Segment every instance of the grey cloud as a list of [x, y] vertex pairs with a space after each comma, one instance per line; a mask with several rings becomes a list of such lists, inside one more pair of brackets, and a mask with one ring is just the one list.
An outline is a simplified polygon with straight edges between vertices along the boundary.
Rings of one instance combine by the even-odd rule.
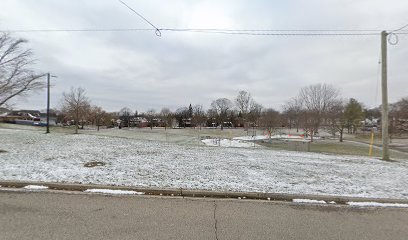
[[[153, 31], [138, 32], [32, 33], [15, 35], [27, 38], [39, 61], [35, 67], [42, 72], [50, 71], [59, 76], [52, 90], [52, 99], [61, 99], [61, 94], [72, 86], [83, 86], [93, 102], [111, 111], [116, 111], [125, 106], [143, 111], [153, 107], [157, 110], [165, 106], [173, 109], [193, 103], [209, 106], [212, 100], [221, 97], [234, 98], [238, 91], [242, 89], [250, 91], [256, 100], [266, 107], [278, 108], [289, 98], [295, 96], [301, 87], [320, 82], [330, 83], [342, 89], [343, 98], [354, 97], [370, 106], [374, 106], [377, 92], [379, 37], [293, 37], [237, 36], [196, 33], [163, 32], [162, 38], [156, 37]], [[159, 27], [190, 28], [201, 8], [207, 8], [209, 26], [217, 22], [216, 15], [223, 12], [231, 28], [314, 29], [334, 29], [393, 28], [404, 24], [408, 2], [393, 0], [386, 3], [380, 0], [346, 1], [342, 0], [320, 1], [242, 1], [163, 1], [159, 0], [147, 1], [126, 1]], [[115, 0], [60, 1], [42, 0], [23, 0], [17, 1], [5, 0], [3, 4], [5, 11], [0, 12], [0, 28], [8, 29], [17, 28], [60, 28], [65, 29], [110, 28], [150, 28], [147, 24]], [[390, 80], [389, 89], [391, 102], [408, 95], [404, 60], [408, 54], [406, 46], [408, 38], [401, 36], [399, 45], [390, 47]], [[18, 101], [17, 106], [43, 109], [44, 96], [36, 93], [26, 101]]]

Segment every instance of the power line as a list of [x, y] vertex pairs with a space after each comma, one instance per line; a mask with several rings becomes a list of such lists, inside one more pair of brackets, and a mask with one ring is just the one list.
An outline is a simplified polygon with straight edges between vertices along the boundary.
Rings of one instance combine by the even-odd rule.
[[159, 29], [153, 24], [140, 14], [121, 0], [117, 0], [124, 5], [129, 9], [140, 17], [154, 28], [155, 28], [155, 34], [160, 37], [161, 35], [161, 33]]
[[363, 36], [365, 35], [370, 36], [374, 36], [380, 35], [380, 33], [360, 32], [361, 33], [353, 32], [340, 32], [332, 31], [328, 32], [320, 31], [313, 32], [307, 31], [294, 31], [290, 30], [284, 31], [252, 30], [239, 31], [235, 30], [213, 30], [191, 29], [161, 29], [162, 31], [181, 32], [189, 32], [200, 33], [215, 34], [238, 35], [266, 36]]
[[139, 28], [115, 28], [99, 29], [95, 28], [97, 29], [22, 29], [0, 30], [0, 32], [16, 33], [20, 33], [45, 32], [122, 32], [141, 31], [153, 31], [153, 29]]
[[[321, 30], [311, 29], [298, 29], [294, 30], [286, 29], [235, 29], [209, 28], [155, 28], [156, 29], [144, 28], [99, 28], [77, 29], [8, 29], [0, 30], [0, 32], [15, 33], [37, 33], [44, 32], [48, 33], [55, 32], [128, 32], [155, 31], [158, 36], [161, 36], [161, 32], [167, 31], [168, 32], [185, 32], [200, 33], [215, 34], [238, 35], [267, 36], [376, 36], [380, 35], [380, 30], [373, 30], [375, 29], [365, 30], [351, 29], [343, 30], [325, 29]], [[400, 31], [397, 33], [392, 34], [408, 34], [408, 31]]]
[[[388, 32], [387, 35], [388, 36], [387, 39], [388, 43], [392, 45], [397, 45], [399, 41], [399, 36], [398, 38], [397, 31], [398, 32], [402, 30], [407, 27], [408, 27], [408, 24], [407, 24], [395, 30]], [[398, 33], [398, 34], [402, 34], [401, 33]], [[402, 33], [403, 34], [405, 34], [406, 33]]]
[[395, 30], [391, 31], [392, 33], [400, 31], [407, 27], [408, 27], [408, 24], [405, 25]]

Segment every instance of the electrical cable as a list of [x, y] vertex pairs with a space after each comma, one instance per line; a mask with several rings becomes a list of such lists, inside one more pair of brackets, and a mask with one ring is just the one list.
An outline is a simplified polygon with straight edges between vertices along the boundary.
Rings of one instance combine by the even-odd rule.
[[161, 31], [153, 24], [140, 14], [121, 0], [117, 0], [129, 9], [140, 17], [144, 20], [154, 28], [155, 28], [155, 33], [159, 38], [161, 35]]
[[400, 31], [402, 30], [407, 27], [408, 27], [408, 24], [405, 25], [395, 30], [391, 31], [386, 35], [388, 35], [387, 40], [390, 45], [397, 45], [399, 41], [399, 38], [397, 34], [395, 33]]
[[408, 24], [405, 25], [397, 29], [392, 31], [392, 32], [396, 32], [400, 31], [405, 28], [408, 27]]
[[239, 35], [280, 36], [350, 36], [379, 35], [379, 33], [371, 32], [361, 32], [355, 31], [351, 32], [347, 30], [342, 31], [336, 30], [315, 30], [311, 31], [307, 30], [245, 30], [223, 29], [189, 29], [167, 28], [148, 29], [142, 28], [108, 28], [106, 29], [4, 29], [0, 30], [0, 32], [19, 33], [42, 32], [120, 32], [143, 31], [156, 31], [158, 36], [161, 36], [161, 31], [176, 32], [188, 32], [199, 33], [222, 34]]
[[[77, 29], [0, 29], [0, 32], [13, 33], [25, 33], [48, 32], [121, 32], [144, 31], [155, 31], [157, 36], [161, 36], [161, 32], [167, 31], [170, 32], [185, 32], [200, 33], [215, 34], [238, 35], [267, 36], [376, 36], [380, 35], [380, 30], [332, 30], [328, 29], [322, 30], [285, 30], [263, 29], [219, 29], [215, 28], [211, 29], [207, 28], [199, 29], [201, 28], [158, 28], [154, 27], [154, 29], [146, 28], [99, 28]], [[389, 34], [391, 43], [395, 43], [398, 39], [391, 41], [394, 36], [401, 34], [408, 34], [408, 32], [399, 32], [397, 33]]]
[[155, 29], [137, 28], [110, 28], [106, 29], [33, 29], [13, 30], [0, 30], [0, 32], [17, 33], [46, 32], [121, 32], [140, 31], [152, 31]]

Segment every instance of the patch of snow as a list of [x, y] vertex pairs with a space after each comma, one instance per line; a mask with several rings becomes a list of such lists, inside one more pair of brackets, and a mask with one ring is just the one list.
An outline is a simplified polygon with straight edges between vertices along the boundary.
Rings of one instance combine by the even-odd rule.
[[39, 185], [28, 185], [23, 187], [24, 189], [35, 190], [41, 190], [48, 189], [48, 188], [47, 186]]
[[332, 204], [336, 204], [336, 202], [335, 201], [331, 201], [328, 203]]
[[305, 203], [320, 204], [325, 204], [327, 203], [323, 200], [319, 200], [305, 199], [293, 199], [293, 202], [298, 203]]
[[101, 193], [105, 194], [120, 195], [142, 195], [145, 193], [141, 192], [134, 191], [128, 190], [121, 190], [103, 189], [88, 189], [83, 192], [92, 193]]
[[258, 145], [250, 142], [238, 140], [222, 139], [203, 139], [205, 140], [201, 140], [205, 145], [210, 146], [230, 147], [239, 148], [248, 148], [261, 147]]
[[408, 208], [408, 204], [394, 203], [387, 203], [369, 202], [347, 202], [347, 204], [351, 206], [366, 207], [386, 207], [403, 208]]
[[[304, 194], [315, 194], [358, 197], [408, 199], [408, 161], [389, 162], [367, 157], [334, 155], [305, 152], [279, 151], [266, 148], [226, 148], [179, 144], [170, 142], [152, 141], [130, 138], [81, 134], [76, 135], [53, 133], [44, 135], [42, 131], [27, 131], [0, 128], [0, 146], [8, 151], [0, 156], [0, 180], [54, 182], [63, 182], [141, 187], [223, 191]], [[101, 161], [107, 164], [102, 168], [85, 168], [84, 163], [91, 161]], [[119, 133], [139, 137], [133, 131], [115, 131], [108, 129], [107, 133]], [[158, 134], [151, 134], [147, 136], [158, 136]], [[101, 134], [106, 133], [101, 129]]]
[[297, 135], [292, 135], [280, 134], [278, 135], [273, 135], [270, 137], [267, 135], [248, 136], [234, 137], [233, 140], [239, 140], [250, 141], [259, 140], [278, 139], [286, 139], [284, 140], [296, 139], [300, 140], [304, 139], [304, 137]]
[[255, 136], [246, 136], [238, 137], [234, 137], [233, 140], [238, 140], [249, 141], [260, 140], [264, 140], [269, 139], [269, 136], [263, 135], [259, 135]]

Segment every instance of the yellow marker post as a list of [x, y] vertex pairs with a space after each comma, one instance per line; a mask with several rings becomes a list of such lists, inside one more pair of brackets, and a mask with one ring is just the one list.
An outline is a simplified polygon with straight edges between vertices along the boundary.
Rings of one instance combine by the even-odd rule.
[[374, 131], [372, 128], [371, 132], [371, 136], [369, 150], [368, 156], [372, 156], [372, 152], [374, 137]]

